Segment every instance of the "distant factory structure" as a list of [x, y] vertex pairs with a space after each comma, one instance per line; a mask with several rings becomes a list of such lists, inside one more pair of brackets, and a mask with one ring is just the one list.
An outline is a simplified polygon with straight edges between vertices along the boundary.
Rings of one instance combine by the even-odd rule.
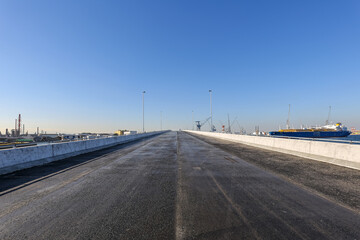
[[10, 134], [14, 137], [18, 137], [22, 134], [23, 135], [25, 135], [25, 124], [21, 125], [21, 114], [19, 114], [17, 119], [15, 119], [15, 127], [12, 131], [12, 134]]
[[126, 135], [130, 135], [137, 134], [137, 131], [125, 130], [118, 130], [114, 132], [114, 135], [119, 135], [117, 136]]
[[[28, 132], [25, 132], [25, 124], [22, 124], [22, 118], [20, 113], [18, 116], [19, 117], [15, 119], [15, 125], [14, 129], [9, 130], [7, 127], [5, 131], [5, 136], [8, 137], [18, 137], [28, 135]], [[0, 136], [3, 136], [1, 132], [0, 131]]]
[[38, 126], [36, 130], [33, 134], [29, 134], [27, 130], [25, 133], [25, 124], [23, 124], [23, 119], [20, 113], [15, 120], [15, 125], [14, 129], [6, 129], [4, 136], [0, 130], [0, 150], [14, 145], [18, 146], [20, 144], [28, 144], [32, 143], [35, 144], [39, 142], [59, 142], [78, 141], [94, 139], [111, 137], [125, 135], [132, 135], [137, 134], [137, 131], [127, 130], [118, 130], [113, 133], [95, 133], [87, 132], [70, 134], [60, 133], [48, 133], [42, 129], [41, 132]]

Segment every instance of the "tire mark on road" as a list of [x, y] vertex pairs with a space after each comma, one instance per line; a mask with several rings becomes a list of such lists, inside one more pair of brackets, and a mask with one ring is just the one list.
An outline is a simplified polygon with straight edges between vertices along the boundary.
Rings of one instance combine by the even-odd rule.
[[234, 159], [230, 157], [226, 156], [224, 156], [224, 160], [225, 159], [233, 163], [237, 163], [238, 162]]
[[216, 186], [225, 198], [230, 204], [232, 207], [241, 218], [244, 223], [250, 230], [253, 235], [255, 239], [261, 239], [256, 230], [252, 227], [247, 218], [244, 214], [240, 206], [233, 201], [228, 195], [215, 178], [211, 173], [210, 171], [207, 171], [207, 173], [211, 178], [215, 184]]

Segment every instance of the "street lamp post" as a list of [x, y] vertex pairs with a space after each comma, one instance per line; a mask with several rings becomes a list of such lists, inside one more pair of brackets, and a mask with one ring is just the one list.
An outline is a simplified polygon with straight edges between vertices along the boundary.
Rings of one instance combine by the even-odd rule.
[[213, 123], [212, 108], [212, 90], [209, 90], [210, 96], [210, 107], [211, 121], [211, 128], [210, 130], [212, 133], [213, 129]]
[[143, 91], [142, 93], [142, 97], [143, 109], [143, 132], [145, 132], [144, 127], [144, 94], [147, 92]]

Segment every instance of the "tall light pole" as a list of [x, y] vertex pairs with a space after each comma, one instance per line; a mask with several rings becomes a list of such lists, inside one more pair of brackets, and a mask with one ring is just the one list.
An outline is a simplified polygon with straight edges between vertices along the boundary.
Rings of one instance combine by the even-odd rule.
[[147, 92], [143, 91], [142, 93], [142, 97], [143, 109], [143, 132], [145, 132], [144, 129], [144, 94]]
[[209, 90], [210, 96], [210, 107], [211, 121], [211, 128], [210, 130], [212, 133], [213, 129], [213, 124], [212, 109], [212, 90]]

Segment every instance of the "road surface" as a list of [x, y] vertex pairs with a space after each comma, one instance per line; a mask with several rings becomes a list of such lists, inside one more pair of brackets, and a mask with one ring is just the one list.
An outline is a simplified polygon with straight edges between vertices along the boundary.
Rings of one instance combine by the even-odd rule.
[[231, 153], [182, 132], [169, 132], [156, 137], [87, 154], [43, 166], [17, 172], [0, 177], [0, 239], [360, 239], [360, 214], [342, 206], [338, 203], [301, 187], [270, 171], [265, 170], [246, 161]]

